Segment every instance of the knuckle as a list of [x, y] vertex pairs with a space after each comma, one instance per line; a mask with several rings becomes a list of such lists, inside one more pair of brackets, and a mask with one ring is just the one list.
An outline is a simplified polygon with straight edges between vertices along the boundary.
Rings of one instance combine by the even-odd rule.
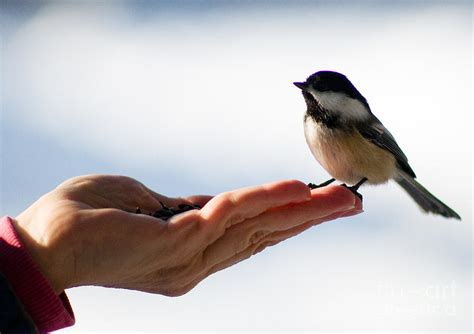
[[225, 227], [226, 229], [236, 224], [243, 222], [245, 218], [240, 211], [239, 213], [238, 206], [239, 200], [236, 196], [235, 192], [226, 192], [221, 195], [221, 200], [219, 206], [221, 211], [225, 212], [224, 216], [225, 222]]

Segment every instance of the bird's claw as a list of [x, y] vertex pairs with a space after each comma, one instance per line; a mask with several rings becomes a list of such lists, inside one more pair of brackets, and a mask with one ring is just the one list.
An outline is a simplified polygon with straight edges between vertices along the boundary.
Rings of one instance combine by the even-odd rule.
[[317, 185], [313, 183], [308, 183], [307, 185], [312, 191], [312, 189], [316, 189], [319, 188], [319, 185]]
[[363, 200], [363, 196], [358, 191], [359, 186], [349, 186], [344, 183], [340, 185], [350, 190], [354, 195], [356, 195], [361, 201]]

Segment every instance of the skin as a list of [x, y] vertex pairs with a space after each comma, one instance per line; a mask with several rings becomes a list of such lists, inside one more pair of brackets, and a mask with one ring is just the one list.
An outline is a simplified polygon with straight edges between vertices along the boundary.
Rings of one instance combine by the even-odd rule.
[[[250, 257], [266, 248], [298, 234], [315, 225], [340, 217], [353, 215], [362, 212], [362, 203], [345, 187], [331, 186], [310, 191], [302, 182], [290, 180], [230, 191], [214, 196], [193, 196], [185, 198], [169, 198], [154, 192], [132, 178], [122, 176], [90, 175], [70, 179], [39, 199], [14, 220], [14, 226], [23, 242], [57, 294], [71, 287], [90, 285], [131, 289], [170, 296], [178, 296], [186, 293], [208, 276]], [[202, 205], [202, 210], [193, 210], [177, 215], [166, 221], [143, 214], [134, 214], [135, 207], [140, 207], [143, 213], [151, 212], [161, 207], [159, 201], [171, 208], [181, 203]]]

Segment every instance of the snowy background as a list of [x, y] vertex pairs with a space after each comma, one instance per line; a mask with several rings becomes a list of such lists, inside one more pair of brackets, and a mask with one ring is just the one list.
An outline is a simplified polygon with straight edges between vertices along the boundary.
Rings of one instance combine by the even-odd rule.
[[470, 2], [399, 4], [372, 2], [361, 5], [300, 2], [213, 2], [89, 1], [37, 2], [1, 1], [1, 199], [0, 214], [16, 216], [40, 196], [71, 176], [89, 173], [126, 174], [167, 195], [212, 194], [240, 187], [289, 178], [317, 182], [329, 177], [313, 159], [304, 141], [302, 120], [305, 104], [300, 92], [292, 84], [323, 68], [345, 73], [368, 100], [373, 111], [394, 134], [421, 182], [462, 216], [462, 223], [424, 214], [396, 184], [363, 188], [365, 212], [361, 215], [324, 224], [205, 280], [186, 296], [172, 298], [130, 291], [88, 287], [75, 288], [67, 291], [77, 318], [76, 326], [60, 332], [109, 331], [264, 331], [268, 330], [423, 331], [470, 331], [472, 324], [472, 6]]

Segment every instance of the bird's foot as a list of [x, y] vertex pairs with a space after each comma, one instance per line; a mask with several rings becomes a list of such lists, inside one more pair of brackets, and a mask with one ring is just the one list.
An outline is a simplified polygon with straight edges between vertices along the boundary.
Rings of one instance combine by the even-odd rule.
[[362, 201], [363, 199], [362, 193], [361, 195], [357, 190], [358, 190], [358, 187], [354, 186], [349, 186], [343, 183], [343, 184], [340, 185], [348, 189], [349, 190], [355, 195]]
[[345, 187], [349, 190], [355, 195], [362, 201], [363, 200], [363, 196], [358, 192], [359, 187], [368, 180], [368, 179], [364, 177], [356, 184], [352, 186], [348, 186], [345, 184], [341, 184], [341, 186]]
[[320, 184], [307, 183], [309, 184], [307, 186], [311, 189], [315, 189], [327, 186], [328, 185], [335, 181], [334, 177]]

